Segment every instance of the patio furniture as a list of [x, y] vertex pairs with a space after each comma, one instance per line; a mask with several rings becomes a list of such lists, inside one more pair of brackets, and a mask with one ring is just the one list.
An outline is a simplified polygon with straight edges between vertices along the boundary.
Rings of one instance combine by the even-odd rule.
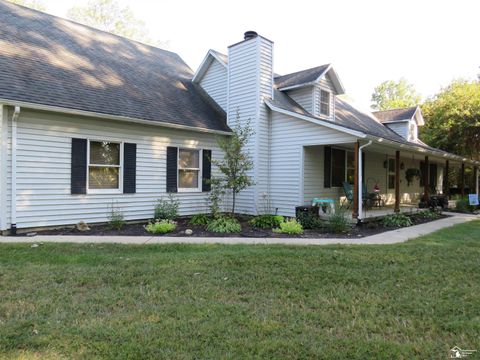
[[[350, 208], [351, 204], [353, 204], [353, 190], [352, 185], [347, 182], [343, 182], [342, 184], [345, 195], [347, 202], [347, 207]], [[363, 205], [367, 205], [367, 201], [369, 198], [369, 194], [365, 185], [366, 184], [362, 184], [362, 203]]]
[[324, 214], [333, 214], [335, 211], [335, 205], [334, 207], [335, 201], [332, 199], [328, 199], [314, 198], [312, 201], [312, 206], [316, 206], [320, 208]]

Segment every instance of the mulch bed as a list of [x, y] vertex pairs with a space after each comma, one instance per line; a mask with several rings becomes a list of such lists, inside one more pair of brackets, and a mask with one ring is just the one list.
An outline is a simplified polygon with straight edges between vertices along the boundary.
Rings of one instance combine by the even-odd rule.
[[[40, 231], [37, 232], [38, 235], [69, 235], [118, 236], [161, 236], [184, 237], [250, 237], [261, 238], [265, 237], [288, 238], [360, 238], [396, 229], [391, 227], [384, 227], [380, 222], [372, 222], [353, 227], [346, 232], [338, 233], [331, 233], [326, 229], [306, 229], [302, 235], [292, 235], [275, 233], [270, 229], [253, 229], [249, 223], [250, 217], [239, 217], [243, 232], [230, 234], [207, 232], [204, 226], [195, 226], [189, 225], [189, 218], [182, 218], [177, 221], [177, 227], [175, 231], [164, 235], [153, 235], [144, 230], [145, 223], [139, 223], [127, 224], [120, 230], [112, 230], [106, 225], [89, 225], [91, 230], [85, 231], [80, 231], [75, 228], [68, 228]], [[436, 219], [428, 219], [415, 216], [410, 216], [414, 225], [425, 223], [448, 217], [447, 215], [441, 215]], [[193, 235], [185, 235], [186, 228], [193, 230]]]

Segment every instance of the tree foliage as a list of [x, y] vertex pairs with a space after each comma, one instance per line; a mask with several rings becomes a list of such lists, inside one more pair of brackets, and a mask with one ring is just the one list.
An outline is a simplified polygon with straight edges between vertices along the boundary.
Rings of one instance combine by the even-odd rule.
[[464, 155], [476, 159], [480, 159], [480, 81], [472, 81], [458, 80], [453, 82], [447, 87], [443, 89], [435, 96], [422, 105], [422, 110], [426, 123], [421, 131], [422, 139], [430, 145], [451, 152]]
[[122, 8], [116, 0], [91, 0], [84, 6], [74, 6], [68, 11], [67, 16], [70, 19], [86, 25], [94, 27], [107, 32], [145, 43], [153, 43], [148, 35], [148, 31], [144, 22], [136, 18], [130, 8], [126, 7]]
[[45, 11], [46, 9], [46, 7], [42, 0], [8, 0], [9, 2], [27, 7], [37, 10], [41, 11]]
[[421, 100], [420, 96], [416, 91], [413, 85], [408, 83], [403, 77], [398, 82], [391, 80], [385, 81], [376, 87], [375, 88], [371, 99], [373, 108], [377, 110], [388, 110], [398, 108], [402, 108], [414, 106], [419, 104]]
[[250, 139], [253, 134], [253, 130], [249, 120], [243, 126], [239, 120], [239, 116], [237, 113], [237, 122], [235, 127], [231, 136], [217, 139], [218, 147], [223, 151], [224, 155], [222, 160], [212, 160], [212, 163], [217, 166], [222, 174], [220, 178], [215, 180], [218, 187], [220, 184], [232, 194], [232, 216], [235, 212], [236, 197], [239, 192], [254, 184], [248, 172], [253, 169], [253, 162], [249, 153], [246, 147]]

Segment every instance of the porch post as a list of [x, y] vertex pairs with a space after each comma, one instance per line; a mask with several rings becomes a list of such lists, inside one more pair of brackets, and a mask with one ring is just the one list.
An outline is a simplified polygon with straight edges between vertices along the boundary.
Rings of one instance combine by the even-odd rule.
[[357, 141], [354, 146], [354, 179], [353, 200], [353, 205], [352, 218], [356, 219], [359, 215], [358, 213], [359, 205], [358, 207], [359, 187], [358, 175], [359, 165], [359, 142]]
[[395, 165], [395, 203], [394, 212], [398, 213], [399, 211], [400, 213], [400, 151], [396, 150]]
[[449, 190], [450, 186], [449, 181], [449, 160], [446, 160], [445, 164], [445, 168], [443, 182], [443, 194], [449, 197]]
[[428, 156], [425, 156], [425, 162], [424, 160], [425, 166], [425, 170], [423, 175], [424, 179], [424, 201], [427, 202], [429, 201], [429, 191], [430, 193], [429, 184], [429, 160]]
[[462, 161], [461, 170], [461, 194], [463, 198], [465, 195], [465, 165]]

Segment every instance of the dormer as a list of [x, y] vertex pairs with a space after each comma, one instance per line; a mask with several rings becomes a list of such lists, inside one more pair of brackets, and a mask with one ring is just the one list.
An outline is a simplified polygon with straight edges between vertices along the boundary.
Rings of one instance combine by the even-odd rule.
[[335, 121], [335, 96], [344, 94], [345, 90], [331, 64], [327, 64], [313, 68], [281, 76], [275, 77], [275, 85], [277, 89], [286, 93], [307, 111], [313, 115], [320, 118], [331, 121]]
[[404, 138], [409, 141], [416, 142], [418, 141], [418, 127], [424, 125], [424, 120], [419, 105], [414, 107], [373, 112], [376, 118], [383, 124]]

